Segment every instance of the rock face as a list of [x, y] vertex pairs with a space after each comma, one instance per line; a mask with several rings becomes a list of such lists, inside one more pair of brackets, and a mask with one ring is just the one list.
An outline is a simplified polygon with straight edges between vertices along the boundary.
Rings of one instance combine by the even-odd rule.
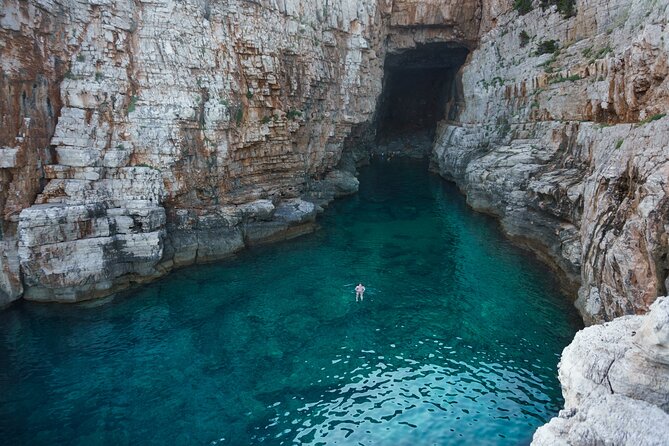
[[480, 5], [476, 0], [454, 3], [404, 0], [352, 1], [269, 0], [212, 2], [208, 0], [115, 1], [81, 0], [32, 1], [2, 0], [0, 15], [0, 115], [0, 210], [2, 214], [2, 254], [0, 258], [0, 305], [22, 296], [38, 300], [75, 301], [107, 294], [135, 282], [156, 278], [176, 266], [222, 258], [252, 243], [297, 235], [312, 227], [313, 214], [305, 203], [292, 207], [300, 197], [312, 199], [318, 209], [334, 197], [356, 191], [357, 183], [350, 173], [334, 172], [351, 129], [370, 121], [382, 86], [384, 53], [431, 42], [452, 42], [472, 48], [478, 36]]
[[577, 334], [574, 340], [563, 352], [559, 373], [565, 399], [565, 410], [534, 434], [533, 445], [590, 445], [594, 444], [665, 445], [669, 435], [669, 296], [657, 299], [646, 316], [624, 316], [611, 322], [586, 328]]
[[[0, 301], [5, 304], [19, 297], [73, 301], [100, 295], [131, 283], [157, 277], [175, 266], [227, 256], [254, 240], [267, 239], [305, 221], [277, 221], [248, 213], [248, 204], [267, 199], [278, 209], [286, 199], [306, 198], [321, 208], [329, 199], [356, 190], [349, 163], [340, 164], [344, 147], [365, 138], [381, 92], [385, 56], [426, 44], [440, 43], [471, 51], [456, 78], [433, 148], [434, 169], [460, 185], [474, 208], [499, 216], [507, 233], [543, 254], [579, 292], [577, 305], [588, 323], [646, 311], [655, 298], [667, 291], [669, 237], [668, 232], [669, 118], [663, 115], [669, 108], [669, 40], [665, 39], [669, 5], [651, 0], [584, 0], [576, 2], [576, 14], [566, 19], [555, 7], [536, 7], [520, 17], [510, 1], [377, 0], [373, 2], [246, 1], [212, 2], [207, 0], [120, 2], [69, 0], [54, 2], [3, 0], [0, 16], [0, 113], [0, 204], [1, 218]], [[79, 266], [79, 253], [91, 256], [102, 255], [97, 273]]]
[[495, 20], [484, 20], [480, 45], [462, 69], [462, 94], [456, 119], [441, 122], [434, 150], [434, 166], [442, 175], [459, 183], [472, 207], [499, 216], [506, 232], [548, 258], [579, 291], [577, 305], [587, 323], [609, 320], [621, 315], [644, 313], [657, 296], [667, 293], [668, 262], [669, 162], [669, 118], [664, 115], [669, 109], [669, 40], [665, 39], [669, 20], [669, 4], [647, 0], [585, 0], [576, 2], [577, 15], [566, 19], [553, 7], [544, 11], [538, 6], [522, 17], [502, 1]]

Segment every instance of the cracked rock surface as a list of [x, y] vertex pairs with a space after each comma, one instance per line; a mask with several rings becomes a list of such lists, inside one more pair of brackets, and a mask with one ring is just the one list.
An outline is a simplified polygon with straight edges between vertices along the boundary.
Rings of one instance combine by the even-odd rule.
[[573, 341], [563, 352], [559, 368], [559, 375], [566, 407], [546, 425], [540, 428], [534, 435], [533, 445], [589, 445], [600, 444], [623, 445], [665, 445], [669, 436], [669, 363], [667, 356], [669, 345], [669, 296], [657, 299], [646, 316], [624, 316], [610, 322], [585, 328], [576, 335]]
[[[576, 16], [564, 19], [556, 9], [535, 8], [523, 16], [501, 2], [497, 6], [496, 26], [485, 27], [478, 46], [462, 69], [462, 97], [448, 106], [460, 112], [454, 120], [441, 121], [433, 152], [434, 169], [460, 186], [472, 207], [499, 217], [506, 232], [547, 259], [578, 294], [577, 306], [587, 324], [610, 320], [621, 315], [645, 313], [657, 296], [666, 294], [669, 270], [669, 115], [669, 40], [664, 37], [669, 29], [669, 3], [650, 0], [578, 0]], [[540, 54], [539, 43], [554, 40], [559, 50]]]

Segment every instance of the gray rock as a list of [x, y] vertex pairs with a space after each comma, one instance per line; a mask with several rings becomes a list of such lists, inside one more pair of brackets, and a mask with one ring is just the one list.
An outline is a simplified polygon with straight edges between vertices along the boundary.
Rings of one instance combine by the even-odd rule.
[[297, 198], [281, 202], [277, 207], [274, 214], [274, 219], [293, 225], [314, 221], [316, 216], [316, 208], [314, 204], [310, 202]]
[[255, 200], [255, 201], [239, 206], [240, 211], [243, 216], [247, 219], [255, 220], [260, 221], [268, 221], [272, 218], [275, 208], [275, 207], [271, 200]]
[[359, 182], [353, 173], [341, 170], [333, 170], [326, 175], [325, 180], [332, 187], [333, 195], [336, 198], [356, 193], [359, 187]]
[[650, 312], [645, 316], [635, 339], [635, 345], [639, 347], [645, 356], [652, 361], [669, 366], [669, 298], [657, 299], [654, 304], [650, 307]]
[[666, 446], [669, 435], [669, 415], [654, 405], [644, 402], [613, 394], [595, 395], [585, 401], [577, 410], [563, 411], [548, 423], [537, 430], [533, 437], [532, 446], [591, 446], [595, 445], [636, 446]]
[[21, 297], [23, 290], [23, 285], [20, 279], [19, 273], [18, 246], [17, 240], [12, 239], [0, 240], [0, 308], [3, 308]]
[[10, 147], [0, 147], [0, 169], [5, 168], [11, 168], [16, 167], [16, 162], [17, 156], [19, 149]]
[[646, 316], [625, 316], [604, 324], [588, 327], [578, 333], [572, 342], [563, 352], [559, 368], [559, 376], [565, 400], [565, 410], [535, 433], [533, 445], [550, 445], [555, 444], [588, 445], [602, 444], [621, 445], [664, 445], [669, 437], [669, 365], [665, 363], [663, 354], [669, 346], [666, 331], [669, 326], [669, 297], [659, 298]]
[[231, 229], [223, 228], [225, 229], [201, 231], [197, 234], [198, 246], [196, 261], [198, 263], [203, 263], [217, 260], [225, 258], [244, 248], [244, 242], [241, 230], [237, 228]]

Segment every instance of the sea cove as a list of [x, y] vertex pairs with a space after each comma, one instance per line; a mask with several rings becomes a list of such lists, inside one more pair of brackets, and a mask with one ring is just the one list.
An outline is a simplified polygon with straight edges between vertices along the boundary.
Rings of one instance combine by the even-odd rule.
[[[334, 202], [319, 219], [321, 230], [298, 239], [248, 250], [229, 261], [179, 270], [159, 281], [104, 302], [70, 305], [19, 303], [0, 315], [0, 428], [10, 444], [441, 444], [528, 444], [536, 428], [554, 416], [563, 404], [556, 374], [559, 354], [582, 325], [570, 299], [560, 293], [558, 284], [546, 266], [505, 239], [495, 220], [470, 210], [454, 186], [427, 172], [425, 164], [414, 162], [377, 162], [360, 170], [360, 193]], [[367, 286], [363, 302], [355, 302], [353, 288], [360, 281]]]

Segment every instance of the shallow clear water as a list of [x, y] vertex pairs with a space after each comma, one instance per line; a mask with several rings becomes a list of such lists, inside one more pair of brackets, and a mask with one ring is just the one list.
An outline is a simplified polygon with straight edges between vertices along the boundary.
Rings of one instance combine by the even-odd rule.
[[[454, 187], [427, 173], [424, 166], [406, 162], [373, 165], [362, 169], [360, 194], [335, 202], [321, 218], [322, 230], [300, 239], [248, 251], [231, 261], [181, 270], [155, 283], [103, 305], [83, 306], [20, 304], [0, 313], [0, 427], [5, 444], [221, 444], [359, 444], [366, 445], [523, 444], [529, 442], [535, 429], [556, 413], [562, 402], [555, 370], [560, 354], [580, 325], [577, 315], [547, 269], [504, 239], [493, 220], [470, 211]], [[360, 280], [368, 287], [363, 302], [355, 302], [353, 287]]]

